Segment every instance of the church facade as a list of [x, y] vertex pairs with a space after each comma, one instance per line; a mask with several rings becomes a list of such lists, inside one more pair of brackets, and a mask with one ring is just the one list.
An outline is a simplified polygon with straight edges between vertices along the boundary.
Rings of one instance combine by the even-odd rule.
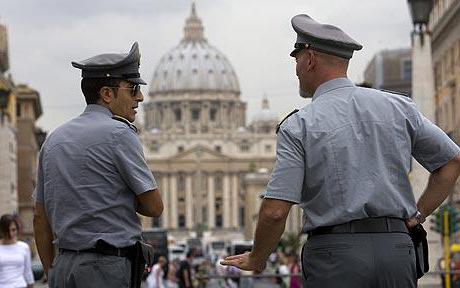
[[[275, 161], [277, 115], [270, 110], [268, 99], [264, 99], [260, 110], [253, 118], [249, 125], [246, 124], [246, 103], [241, 100], [238, 78], [229, 60], [204, 37], [202, 21], [197, 15], [195, 5], [192, 4], [191, 15], [187, 18], [184, 29], [184, 36], [178, 45], [164, 55], [157, 66], [151, 82], [148, 100], [143, 106], [145, 117], [141, 137], [147, 161], [160, 187], [165, 208], [162, 217], [154, 220], [151, 226], [165, 228], [175, 239], [182, 240], [187, 238], [204, 236], [213, 239], [251, 239], [260, 203], [259, 196], [264, 192], [259, 183], [256, 190], [251, 179], [262, 177], [267, 180]], [[296, 206], [289, 217], [288, 230], [299, 233], [301, 226], [301, 212]]]

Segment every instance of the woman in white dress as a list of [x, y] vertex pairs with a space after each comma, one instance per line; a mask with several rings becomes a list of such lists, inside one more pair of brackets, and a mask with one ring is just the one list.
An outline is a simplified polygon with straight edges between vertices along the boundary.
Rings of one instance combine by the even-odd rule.
[[17, 240], [19, 225], [13, 215], [5, 214], [0, 219], [0, 238], [1, 236], [0, 245], [0, 288], [9, 288], [13, 287], [24, 288], [32, 288], [34, 283], [33, 273], [31, 267], [31, 252], [27, 243]]
[[166, 259], [164, 256], [160, 256], [157, 263], [152, 267], [152, 270], [146, 280], [146, 287], [149, 288], [165, 288], [163, 284], [164, 268], [166, 264]]

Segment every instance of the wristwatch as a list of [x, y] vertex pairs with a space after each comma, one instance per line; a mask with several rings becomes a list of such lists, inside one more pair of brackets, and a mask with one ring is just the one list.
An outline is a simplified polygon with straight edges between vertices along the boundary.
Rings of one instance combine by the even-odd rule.
[[418, 219], [416, 220], [420, 223], [418, 224], [422, 224], [426, 221], [426, 217], [424, 216], [423, 215], [418, 209], [417, 211], [413, 217], [413, 218]]

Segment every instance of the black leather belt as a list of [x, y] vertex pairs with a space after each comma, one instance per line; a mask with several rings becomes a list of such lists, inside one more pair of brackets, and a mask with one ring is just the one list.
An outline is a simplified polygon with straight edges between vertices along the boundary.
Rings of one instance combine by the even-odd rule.
[[76, 250], [60, 248], [59, 251], [61, 254], [70, 253], [94, 253], [112, 256], [125, 257], [129, 258], [129, 257], [133, 256], [134, 252], [133, 247], [134, 249], [134, 246], [130, 246], [122, 248], [118, 248], [111, 245], [104, 241], [100, 240], [98, 240], [95, 247], [93, 248], [84, 249], [80, 250]]
[[404, 220], [399, 218], [385, 217], [379, 217], [375, 218], [368, 218], [357, 220], [355, 220], [341, 224], [330, 226], [320, 227], [306, 233], [310, 236], [320, 235], [327, 234], [341, 234], [364, 233], [392, 233], [396, 232], [403, 233], [409, 233]]

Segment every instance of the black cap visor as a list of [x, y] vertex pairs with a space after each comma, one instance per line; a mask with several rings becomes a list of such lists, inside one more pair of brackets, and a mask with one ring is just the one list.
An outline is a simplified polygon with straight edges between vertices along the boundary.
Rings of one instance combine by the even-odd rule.
[[139, 73], [134, 73], [130, 74], [126, 74], [121, 77], [127, 81], [134, 83], [134, 84], [147, 85], [147, 83], [141, 78]]
[[309, 48], [309, 44], [303, 43], [296, 43], [295, 42], [294, 47], [295, 48], [290, 54], [291, 57], [295, 57], [297, 53], [299, 53], [301, 50]]

